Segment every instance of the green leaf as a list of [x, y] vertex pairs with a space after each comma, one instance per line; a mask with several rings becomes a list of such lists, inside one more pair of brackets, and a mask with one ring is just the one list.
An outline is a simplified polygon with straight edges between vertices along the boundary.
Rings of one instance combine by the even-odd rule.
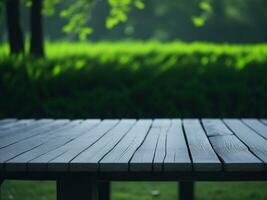
[[205, 20], [201, 17], [197, 16], [193, 16], [192, 19], [193, 24], [197, 27], [201, 27], [204, 26], [205, 22]]
[[136, 0], [135, 3], [134, 3], [137, 8], [141, 10], [145, 8], [145, 4], [140, 0]]
[[213, 11], [212, 10], [212, 7], [209, 2], [204, 1], [200, 3], [199, 6], [202, 10], [209, 12]]

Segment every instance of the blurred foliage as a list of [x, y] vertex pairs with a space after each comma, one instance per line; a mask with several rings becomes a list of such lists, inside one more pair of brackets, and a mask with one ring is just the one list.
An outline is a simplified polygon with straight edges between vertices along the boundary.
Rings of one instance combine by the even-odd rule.
[[210, 43], [186, 43], [176, 42], [170, 43], [126, 41], [115, 43], [106, 42], [94, 43], [47, 43], [47, 60], [24, 57], [7, 57], [8, 51], [7, 45], [3, 46], [0, 51], [0, 117], [63, 117], [74, 118], [97, 117], [103, 118], [144, 117], [267, 117], [267, 95], [267, 44], [251, 45], [217, 45]]
[[108, 2], [111, 8], [110, 14], [106, 21], [106, 27], [110, 29], [117, 25], [121, 22], [126, 22], [127, 18], [126, 12], [127, 14], [130, 10], [131, 4], [134, 4], [135, 7], [139, 9], [144, 9], [145, 5], [144, 4], [141, 0], [108, 0]]
[[[85, 40], [93, 32], [93, 28], [90, 25], [90, 21], [92, 17], [92, 10], [101, 0], [69, 0], [65, 1], [61, 0], [43, 0], [43, 4], [42, 14], [49, 17], [53, 16], [58, 13], [61, 18], [65, 19], [66, 23], [62, 28], [63, 32], [78, 36], [80, 40]], [[142, 0], [104, 0], [108, 2], [110, 9], [110, 13], [106, 16], [106, 22], [104, 23], [108, 29], [110, 29], [122, 22], [126, 22], [127, 18], [127, 15], [133, 7], [140, 9], [144, 9], [145, 6]], [[33, 0], [21, 0], [25, 8], [30, 8]], [[0, 23], [2, 22], [1, 15], [3, 7], [5, 0], [0, 0]]]
[[[171, 0], [147, 0], [142, 3], [132, 4], [131, 8], [136, 6], [140, 9], [126, 9], [123, 5], [127, 5], [127, 1], [121, 6], [116, 6], [115, 12], [110, 6], [112, 1], [105, 0], [103, 1], [98, 1], [91, 10], [90, 15], [90, 19], [87, 25], [94, 30], [88, 39], [93, 40], [113, 39], [120, 40], [121, 38], [154, 39], [163, 41], [176, 40], [178, 39], [188, 41], [200, 40], [218, 42], [267, 42], [267, 0], [259, 0], [251, 2], [251, 0], [179, 0], [175, 1]], [[52, 27], [48, 32], [49, 36], [54, 40], [56, 33], [55, 27], [60, 27], [58, 22], [57, 26], [47, 23], [47, 27]], [[121, 23], [114, 27], [117, 22], [123, 22], [127, 19], [126, 23]], [[59, 28], [57, 32], [59, 38], [62, 38], [62, 35], [58, 34]], [[121, 14], [121, 11], [128, 11], [124, 14]], [[113, 14], [117, 17], [115, 19], [111, 17]], [[107, 27], [113, 27], [113, 30], [107, 29]], [[122, 10], [117, 12], [117, 7]], [[143, 9], [143, 3], [145, 4], [145, 8]], [[117, 3], [112, 3], [113, 6]]]
[[[65, 7], [60, 10], [60, 15], [62, 18], [67, 20], [67, 24], [63, 26], [63, 32], [78, 35], [80, 40], [86, 40], [91, 33], [92, 35], [93, 29], [89, 24], [92, 17], [92, 10], [100, 0], [69, 0], [66, 2], [64, 2]], [[125, 22], [127, 19], [127, 15], [133, 6], [139, 9], [143, 9], [144, 7], [142, 0], [107, 0], [110, 7], [110, 14], [106, 18], [106, 28], [110, 29], [122, 22]], [[52, 15], [55, 13], [55, 9], [56, 5], [62, 3], [62, 0], [55, 0], [57, 1], [49, 0], [45, 0], [44, 7], [44, 13], [47, 13], [48, 15]]]
[[[45, 24], [44, 28], [46, 37], [52, 40], [58, 39], [83, 40], [87, 39], [94, 40], [119, 40], [123, 38], [142, 39], [142, 40], [153, 39], [164, 41], [176, 40], [193, 41], [197, 40], [217, 42], [235, 42], [244, 43], [267, 42], [267, 0], [257, 0], [252, 2], [251, 0], [197, 0], [144, 0], [146, 1], [137, 0], [43, 0], [44, 4], [43, 14], [50, 17], [45, 19]], [[22, 8], [22, 16], [23, 28], [27, 34], [29, 31], [29, 22], [28, 9]], [[2, 31], [3, 27], [0, 21], [0, 37], [6, 38], [5, 31]], [[22, 0], [24, 4], [29, 6], [32, 0]], [[2, 4], [4, 0], [0, 0], [0, 9]], [[70, 34], [63, 34], [62, 30]]]

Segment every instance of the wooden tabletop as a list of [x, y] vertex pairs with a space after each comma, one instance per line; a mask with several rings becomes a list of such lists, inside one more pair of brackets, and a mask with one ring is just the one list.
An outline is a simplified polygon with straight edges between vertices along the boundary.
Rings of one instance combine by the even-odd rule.
[[100, 173], [119, 172], [191, 172], [262, 172], [266, 174], [267, 152], [267, 121], [263, 119], [182, 119], [139, 119], [104, 120], [92, 119], [85, 120], [49, 119], [41, 119], [37, 120], [31, 119], [2, 119], [0, 123], [0, 173], [9, 172], [96, 172]]

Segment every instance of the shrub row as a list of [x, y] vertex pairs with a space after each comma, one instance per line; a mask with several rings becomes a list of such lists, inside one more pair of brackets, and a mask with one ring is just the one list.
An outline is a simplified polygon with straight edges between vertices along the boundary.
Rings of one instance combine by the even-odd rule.
[[[75, 118], [126, 118], [169, 117], [267, 117], [267, 56], [257, 55], [266, 50], [261, 45], [242, 48], [242, 46], [219, 50], [222, 46], [211, 45], [210, 50], [206, 44], [198, 48], [191, 46], [191, 53], [188, 46], [182, 51], [182, 46], [172, 47], [173, 51], [167, 50], [166, 46], [162, 45], [162, 52], [157, 45], [144, 53], [146, 46], [142, 47], [128, 42], [119, 48], [111, 45], [105, 45], [93, 44], [89, 47], [80, 46], [91, 52], [87, 54], [74, 52], [78, 48], [73, 44], [63, 45], [68, 52], [73, 47], [72, 53], [64, 55], [61, 51], [56, 55], [55, 46], [48, 47], [48, 59], [16, 58], [2, 56], [0, 60], [0, 117], [13, 117], [26, 118], [30, 117]], [[237, 64], [243, 62], [242, 66]], [[213, 57], [217, 58], [211, 61]]]

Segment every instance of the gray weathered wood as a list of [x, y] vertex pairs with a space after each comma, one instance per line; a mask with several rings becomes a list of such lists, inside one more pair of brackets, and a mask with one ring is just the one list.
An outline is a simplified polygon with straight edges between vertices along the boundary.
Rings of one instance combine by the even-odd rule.
[[31, 121], [36, 121], [33, 119], [23, 119], [19, 120], [11, 120], [5, 121], [1, 124], [0, 125], [0, 131], [4, 131], [9, 129], [12, 128], [19, 126], [26, 126], [27, 124], [33, 122]]
[[27, 163], [36, 158], [46, 153], [62, 146], [62, 145], [67, 144], [78, 137], [86, 133], [96, 126], [100, 121], [101, 120], [86, 120], [77, 126], [76, 126], [67, 130], [62, 131], [58, 131], [53, 138], [31, 150], [19, 155], [12, 159], [6, 162], [6, 169], [9, 171], [26, 171]]
[[243, 119], [242, 121], [248, 126], [252, 129], [256, 131], [259, 134], [266, 139], [267, 139], [267, 126], [262, 123], [256, 119]]
[[211, 137], [209, 138], [213, 147], [217, 153], [223, 161], [223, 166], [225, 171], [262, 171], [264, 168], [263, 162], [261, 161], [251, 153], [245, 145], [234, 135], [226, 135], [222, 136], [217, 136]]
[[187, 146], [182, 128], [182, 124], [180, 119], [173, 119], [171, 123], [170, 129], [168, 131], [166, 141], [166, 156], [164, 160], [164, 171], [188, 171], [192, 170], [192, 163], [189, 154], [189, 150]]
[[[47, 125], [53, 122], [53, 120], [45, 119], [41, 119], [43, 120], [29, 120], [27, 123], [20, 126], [13, 127], [7, 130], [1, 131], [0, 136], [1, 134], [0, 138], [3, 139], [3, 138], [11, 136], [11, 135], [15, 135], [23, 133], [34, 130], [34, 129], [38, 129], [43, 126]], [[20, 122], [19, 120], [18, 122]]]
[[232, 133], [222, 122], [221, 120], [213, 120], [213, 128], [210, 128], [210, 124], [203, 121], [203, 125], [208, 135], [210, 135], [209, 139], [215, 151], [219, 156], [223, 162], [224, 169], [227, 171], [253, 171], [262, 170], [263, 166], [263, 163], [251, 153], [247, 147], [234, 135], [229, 133]]
[[90, 180], [90, 178], [81, 176], [82, 177], [63, 177], [57, 180], [57, 200], [98, 200], [99, 198], [98, 184], [96, 180]]
[[[90, 172], [96, 172], [100, 177], [109, 175], [113, 173], [125, 176], [130, 171], [127, 176], [154, 174], [158, 176], [165, 171], [168, 176], [173, 173], [183, 173], [187, 174], [194, 173], [241, 173], [265, 173], [267, 160], [267, 141], [264, 137], [266, 125], [261, 121], [253, 119], [236, 120], [205, 119], [201, 120], [193, 119], [186, 119], [182, 121], [178, 119], [166, 119], [146, 120], [77, 120], [73, 121], [65, 120], [58, 120], [43, 119], [39, 120], [26, 120], [26, 126], [23, 120], [18, 120], [12, 125], [1, 130], [0, 143], [0, 174], [22, 174], [27, 175], [40, 174], [49, 175], [63, 174], [58, 172], [70, 171], [65, 174], [95, 174]], [[38, 173], [28, 173], [33, 171], [38, 171]]]
[[136, 150], [141, 144], [145, 138], [151, 125], [152, 120], [139, 120], [135, 125], [119, 143], [100, 161], [100, 170], [103, 171], [127, 171], [129, 167], [129, 162], [132, 156]]
[[51, 139], [55, 138], [54, 134], [56, 134], [60, 132], [68, 129], [82, 122], [79, 120], [76, 121], [73, 121], [70, 123], [60, 128], [61, 129], [54, 130], [48, 134], [42, 134], [35, 137], [26, 139], [1, 149], [0, 150], [0, 170], [3, 169], [3, 164], [9, 160], [21, 154], [31, 150], [50, 140]]
[[261, 119], [261, 122], [266, 125], [267, 125], [267, 119]]
[[233, 134], [224, 124], [220, 119], [203, 119], [201, 120], [208, 136], [208, 137], [213, 136], [227, 135], [231, 135]]
[[[54, 152], [55, 153], [61, 153], [58, 157], [55, 158], [49, 161], [48, 166], [48, 170], [53, 171], [64, 171], [69, 170], [69, 163], [79, 155], [97, 142], [103, 137], [110, 131], [113, 131], [118, 123], [120, 121], [116, 120], [104, 120], [100, 125], [85, 135], [76, 139], [68, 145], [62, 146], [64, 147], [57, 149], [60, 151], [52, 152], [51, 156], [55, 156]], [[63, 150], [64, 152], [62, 153], [60, 152]]]
[[163, 119], [161, 125], [160, 132], [157, 143], [154, 155], [153, 163], [152, 167], [154, 172], [155, 171], [163, 171], [163, 165], [164, 159], [166, 155], [165, 156], [167, 149], [166, 151], [166, 146], [167, 134], [170, 128], [171, 124], [171, 120], [169, 119]]
[[154, 120], [151, 128], [146, 138], [143, 143], [137, 150], [134, 154], [130, 162], [130, 170], [133, 171], [151, 171], [156, 149], [160, 135], [163, 134], [163, 136], [166, 132], [166, 126], [169, 126], [169, 121], [167, 120], [155, 119], [157, 120]]
[[199, 171], [217, 171], [221, 170], [221, 163], [213, 149], [199, 121], [200, 120], [194, 119], [184, 119], [183, 122], [184, 129], [192, 159], [194, 170]]
[[104, 120], [97, 126], [85, 134], [62, 146], [39, 157], [30, 161], [28, 164], [28, 170], [33, 171], [42, 171], [47, 169], [50, 171], [64, 171], [68, 170], [69, 166], [69, 162], [72, 160], [82, 152], [88, 148], [96, 142], [102, 137], [110, 130], [120, 121], [116, 120]]
[[43, 134], [58, 128], [59, 127], [69, 122], [69, 120], [56, 120], [51, 123], [45, 124], [43, 126], [36, 128], [28, 130], [20, 131], [19, 130], [17, 134], [12, 134], [8, 136], [1, 138], [0, 143], [0, 148], [2, 148], [10, 145], [28, 138], [33, 137], [37, 135]]
[[84, 151], [81, 153], [75, 158], [70, 162], [70, 169], [74, 171], [97, 171], [99, 166], [98, 162], [109, 152], [114, 148], [133, 126], [136, 122], [136, 120], [121, 120], [119, 124], [113, 129], [106, 134], [99, 140], [89, 148]]
[[10, 130], [19, 130], [21, 128], [25, 127], [30, 124], [34, 122], [36, 122], [36, 120], [32, 119], [27, 119], [23, 120], [17, 120], [10, 123], [4, 125], [0, 127], [0, 137], [1, 137], [5, 134], [10, 132]]
[[224, 121], [228, 127], [232, 130], [239, 139], [246, 144], [251, 152], [252, 152], [265, 163], [265, 169], [267, 169], [266, 164], [267, 166], [267, 140], [266, 140], [261, 136], [256, 133], [251, 129], [244, 124], [239, 120], [235, 119], [231, 119], [233, 120], [224, 120]]
[[0, 128], [2, 126], [16, 121], [18, 119], [12, 118], [14, 119], [11, 118], [9, 119], [1, 119], [0, 122]]

